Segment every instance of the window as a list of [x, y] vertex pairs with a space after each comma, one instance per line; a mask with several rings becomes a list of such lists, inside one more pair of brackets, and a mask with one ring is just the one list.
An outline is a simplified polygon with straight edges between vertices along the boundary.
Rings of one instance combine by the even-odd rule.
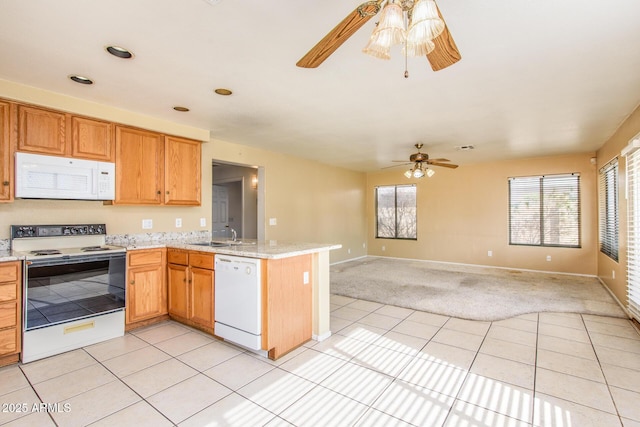
[[509, 178], [510, 238], [510, 245], [531, 245], [535, 246], [580, 247], [580, 205], [579, 174], [575, 173], [568, 175], [560, 175]]
[[627, 287], [628, 309], [631, 314], [636, 320], [640, 320], [640, 232], [637, 227], [640, 222], [640, 149], [640, 133], [631, 141], [629, 145], [622, 150], [622, 154], [626, 157], [626, 175], [627, 217]]
[[376, 233], [376, 238], [409, 239], [417, 239], [416, 214], [416, 189], [415, 185], [399, 185], [395, 186], [384, 186], [376, 187], [376, 222], [377, 226]]
[[618, 260], [618, 159], [616, 158], [600, 169], [599, 174], [599, 229], [600, 251], [617, 262]]

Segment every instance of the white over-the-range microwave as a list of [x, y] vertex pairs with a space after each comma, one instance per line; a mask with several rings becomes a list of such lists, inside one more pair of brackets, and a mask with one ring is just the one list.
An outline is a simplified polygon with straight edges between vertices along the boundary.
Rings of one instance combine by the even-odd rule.
[[19, 152], [15, 154], [15, 197], [20, 198], [86, 200], [113, 200], [115, 196], [115, 163], [34, 154]]

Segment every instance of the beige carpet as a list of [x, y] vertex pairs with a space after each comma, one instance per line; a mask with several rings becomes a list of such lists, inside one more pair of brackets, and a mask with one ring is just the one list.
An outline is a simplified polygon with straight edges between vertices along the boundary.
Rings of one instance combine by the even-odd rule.
[[330, 266], [330, 293], [465, 319], [493, 321], [533, 312], [563, 312], [602, 315], [616, 317], [627, 317], [623, 311], [597, 278], [580, 276], [459, 265], [433, 262], [369, 257]]

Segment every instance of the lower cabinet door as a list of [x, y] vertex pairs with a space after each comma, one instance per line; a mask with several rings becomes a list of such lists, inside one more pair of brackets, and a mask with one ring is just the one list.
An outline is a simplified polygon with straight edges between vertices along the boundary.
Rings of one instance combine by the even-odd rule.
[[191, 267], [191, 284], [192, 288], [191, 303], [191, 320], [203, 326], [213, 328], [214, 324], [214, 271], [210, 270]]
[[161, 315], [166, 314], [166, 288], [164, 288], [164, 278], [162, 265], [157, 266], [129, 268], [127, 291], [127, 298], [128, 302], [126, 320], [127, 323], [132, 323], [155, 317]]
[[187, 319], [189, 318], [188, 304], [189, 300], [188, 267], [183, 265], [172, 264], [168, 264], [168, 289], [169, 287], [168, 304], [169, 314], [178, 316]]

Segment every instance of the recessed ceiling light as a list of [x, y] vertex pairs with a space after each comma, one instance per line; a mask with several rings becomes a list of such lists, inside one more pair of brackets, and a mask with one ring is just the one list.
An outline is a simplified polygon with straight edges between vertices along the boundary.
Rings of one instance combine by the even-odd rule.
[[94, 84], [93, 83], [93, 81], [89, 78], [83, 76], [77, 75], [70, 75], [69, 78], [73, 81], [77, 83], [88, 85]]
[[217, 95], [228, 96], [232, 94], [232, 91], [228, 89], [220, 88], [216, 89], [214, 91]]
[[176, 111], [183, 112], [188, 112], [189, 110], [189, 108], [181, 106], [175, 106], [172, 108]]
[[129, 59], [133, 57], [133, 56], [132, 52], [131, 52], [125, 48], [118, 46], [106, 46], [106, 51], [112, 55], [120, 58]]

